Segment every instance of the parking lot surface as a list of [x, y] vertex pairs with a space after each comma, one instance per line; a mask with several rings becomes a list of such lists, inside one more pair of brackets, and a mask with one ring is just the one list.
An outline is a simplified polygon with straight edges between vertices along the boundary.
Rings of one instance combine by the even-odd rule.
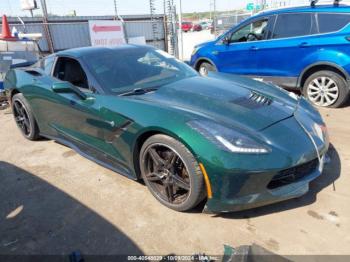
[[249, 211], [219, 215], [202, 214], [199, 208], [189, 213], [181, 213], [173, 211], [163, 206], [155, 200], [144, 185], [127, 179], [84, 158], [68, 148], [53, 141], [45, 140], [34, 142], [27, 141], [16, 127], [10, 110], [0, 111], [0, 234], [0, 254], [68, 254], [79, 249], [84, 254], [193, 254], [199, 252], [214, 255], [223, 254], [223, 244], [234, 246], [249, 245], [254, 243], [275, 253], [284, 255], [297, 254], [350, 254], [350, 117], [350, 106], [339, 110], [321, 109], [322, 113], [328, 126], [332, 144], [330, 152], [331, 162], [326, 168], [322, 176], [312, 183], [308, 194], [300, 198]]
[[183, 32], [182, 37], [183, 35], [183, 56], [181, 56], [181, 47], [180, 50], [180, 58], [185, 61], [189, 61], [191, 59], [191, 55], [196, 45], [209, 41], [211, 41], [215, 39], [215, 35], [211, 34], [210, 30], [202, 30], [204, 31], [194, 32], [186, 32], [188, 33]]

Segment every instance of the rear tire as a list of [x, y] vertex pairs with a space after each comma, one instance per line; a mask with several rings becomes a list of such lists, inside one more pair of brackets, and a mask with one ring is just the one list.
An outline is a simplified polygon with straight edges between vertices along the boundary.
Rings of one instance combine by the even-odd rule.
[[159, 202], [171, 209], [182, 212], [190, 210], [199, 204], [206, 197], [204, 186], [203, 176], [196, 160], [189, 150], [181, 143], [177, 140], [171, 137], [161, 134], [157, 134], [146, 140], [141, 149], [140, 154], [140, 168], [142, 177], [145, 183], [152, 194]]
[[347, 83], [345, 79], [340, 75], [332, 71], [324, 70], [315, 73], [308, 77], [304, 84], [303, 91], [303, 95], [312, 103], [317, 106], [324, 107], [339, 108], [347, 101], [349, 93], [349, 88]]
[[217, 71], [215, 67], [210, 63], [206, 62], [202, 62], [199, 67], [198, 70], [200, 74], [200, 75], [204, 76], [208, 76], [209, 72], [215, 72]]
[[12, 99], [12, 103], [11, 104], [13, 113], [16, 123], [24, 137], [32, 141], [38, 140], [40, 138], [38, 126], [33, 114], [30, 106], [27, 101], [21, 93], [17, 93], [19, 94], [14, 95]]

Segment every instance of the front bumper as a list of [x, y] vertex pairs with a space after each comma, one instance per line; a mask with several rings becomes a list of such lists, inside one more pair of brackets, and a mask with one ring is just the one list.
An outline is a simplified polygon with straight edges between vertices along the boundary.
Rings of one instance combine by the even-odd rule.
[[[203, 163], [208, 170], [212, 184], [213, 197], [208, 199], [206, 206], [204, 211], [216, 213], [238, 211], [262, 206], [302, 196], [309, 191], [309, 186], [310, 182], [322, 174], [323, 168], [327, 157], [327, 153], [329, 146], [329, 140], [326, 128], [320, 115], [311, 108], [307, 108], [308, 104], [304, 105], [306, 101], [302, 100], [299, 108], [295, 111], [294, 116], [277, 123], [270, 127], [261, 131], [261, 135], [263, 135], [269, 139], [274, 147], [271, 154], [259, 155], [237, 156], [236, 159], [227, 157], [220, 159], [223, 164], [218, 165], [219, 161], [208, 161]], [[285, 174], [293, 176], [289, 183], [275, 183], [271, 187], [271, 182], [278, 178], [284, 178]], [[310, 163], [313, 163], [312, 168], [307, 168]]]
[[327, 157], [328, 156], [324, 155], [319, 162], [317, 167], [314, 171], [307, 175], [299, 179], [292, 183], [274, 189], [270, 189], [266, 188], [266, 190], [262, 192], [251, 194], [246, 195], [230, 199], [209, 199], [206, 204], [204, 211], [209, 213], [230, 212], [246, 210], [279, 202], [290, 199], [296, 198], [301, 196], [305, 194], [309, 191], [309, 186], [310, 182], [317, 178], [322, 174], [323, 170]]

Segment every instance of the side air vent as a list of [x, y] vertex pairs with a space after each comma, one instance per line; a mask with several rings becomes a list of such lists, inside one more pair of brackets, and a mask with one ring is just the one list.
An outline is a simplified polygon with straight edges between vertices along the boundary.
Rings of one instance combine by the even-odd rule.
[[264, 105], [270, 105], [272, 103], [272, 99], [265, 96], [259, 93], [251, 91], [251, 93], [249, 97], [249, 99], [259, 104]]

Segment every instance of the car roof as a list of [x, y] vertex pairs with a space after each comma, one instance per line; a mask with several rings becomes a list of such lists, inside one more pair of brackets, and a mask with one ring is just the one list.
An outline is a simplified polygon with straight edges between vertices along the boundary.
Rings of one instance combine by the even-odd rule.
[[150, 46], [140, 45], [136, 45], [127, 44], [118, 46], [110, 47], [87, 47], [75, 48], [62, 51], [56, 53], [56, 55], [61, 56], [67, 56], [75, 58], [86, 56], [93, 54], [104, 54], [113, 51], [123, 50], [142, 49], [152, 49], [154, 48]]
[[315, 7], [311, 7], [310, 5], [304, 6], [299, 6], [287, 7], [269, 10], [263, 11], [257, 14], [256, 16], [263, 16], [276, 14], [285, 13], [292, 13], [313, 12], [318, 12], [345, 13], [350, 13], [350, 6], [348, 5], [342, 4], [338, 6], [330, 5], [317, 5], [317, 3]]

